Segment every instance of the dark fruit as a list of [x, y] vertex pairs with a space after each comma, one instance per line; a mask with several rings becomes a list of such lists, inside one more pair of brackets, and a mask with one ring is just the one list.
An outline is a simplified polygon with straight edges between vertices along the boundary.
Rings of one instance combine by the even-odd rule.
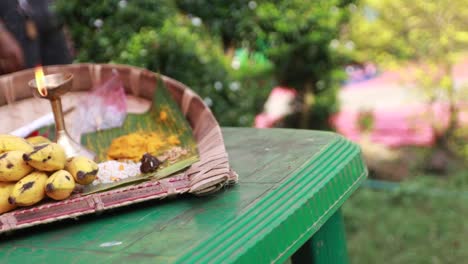
[[156, 158], [148, 153], [145, 153], [142, 157], [140, 161], [141, 161], [140, 171], [143, 173], [150, 173], [156, 171], [161, 164], [161, 161]]

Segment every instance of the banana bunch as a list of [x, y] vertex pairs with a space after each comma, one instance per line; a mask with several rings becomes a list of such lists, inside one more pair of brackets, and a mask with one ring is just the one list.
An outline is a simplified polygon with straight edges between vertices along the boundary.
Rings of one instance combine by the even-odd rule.
[[54, 200], [64, 200], [71, 196], [77, 184], [87, 185], [93, 182], [96, 178], [98, 171], [98, 165], [93, 161], [85, 157], [78, 156], [67, 159], [63, 148], [56, 143], [51, 142], [47, 139], [43, 137], [37, 137], [25, 139], [10, 135], [0, 135], [0, 214], [13, 210], [18, 206], [31, 206], [43, 200], [46, 196]]

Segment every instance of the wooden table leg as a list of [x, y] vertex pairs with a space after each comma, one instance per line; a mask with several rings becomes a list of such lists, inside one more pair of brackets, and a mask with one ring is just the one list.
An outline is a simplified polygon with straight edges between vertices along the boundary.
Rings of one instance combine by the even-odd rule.
[[344, 264], [349, 263], [347, 253], [344, 224], [343, 218], [340, 210], [338, 210], [321, 228], [318, 232], [301, 247], [292, 257], [292, 263], [305, 264], [312, 263], [316, 264], [325, 263], [329, 263]]

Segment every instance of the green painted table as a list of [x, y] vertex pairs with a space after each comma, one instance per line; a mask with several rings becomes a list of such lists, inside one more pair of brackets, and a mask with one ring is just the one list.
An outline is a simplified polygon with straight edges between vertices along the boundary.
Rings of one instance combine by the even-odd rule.
[[343, 224], [339, 208], [367, 175], [358, 147], [336, 134], [324, 132], [279, 129], [263, 130], [244, 128], [225, 128], [224, 133], [232, 166], [238, 172], [240, 179], [239, 184], [208, 197], [197, 197], [187, 196], [159, 201], [152, 201], [126, 208], [73, 220], [26, 229], [3, 235], [0, 244], [0, 263], [123, 263], [127, 262], [144, 263], [281, 263], [290, 258], [297, 263], [342, 263], [347, 261]]

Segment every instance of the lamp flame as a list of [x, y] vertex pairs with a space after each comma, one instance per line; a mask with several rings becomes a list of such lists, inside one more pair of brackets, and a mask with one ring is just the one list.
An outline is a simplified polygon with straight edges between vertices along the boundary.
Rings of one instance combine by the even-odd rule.
[[44, 97], [47, 96], [47, 89], [45, 83], [45, 79], [43, 69], [40, 65], [35, 68], [35, 80], [37, 89], [40, 95]]

